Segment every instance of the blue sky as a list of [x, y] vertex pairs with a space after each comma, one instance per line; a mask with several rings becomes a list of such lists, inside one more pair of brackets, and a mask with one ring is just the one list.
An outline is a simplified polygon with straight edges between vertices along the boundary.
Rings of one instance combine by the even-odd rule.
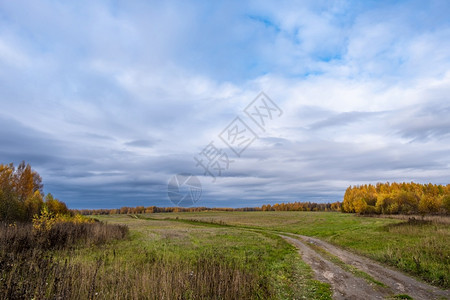
[[[203, 185], [203, 194], [197, 205], [216, 207], [240, 207], [292, 201], [338, 201], [348, 185], [392, 181], [411, 181], [449, 184], [450, 159], [450, 1], [80, 1], [0, 1], [0, 163], [27, 161], [43, 176], [46, 193], [50, 192], [73, 208], [105, 208], [142, 205], [172, 206], [167, 195], [167, 183], [175, 173], [194, 173]], [[264, 131], [257, 132], [259, 138], [238, 157], [234, 157], [218, 136], [235, 117], [239, 116], [252, 127], [243, 110], [263, 90], [283, 111], [282, 116], [273, 119]], [[214, 182], [196, 166], [194, 158], [212, 141], [235, 161]]]

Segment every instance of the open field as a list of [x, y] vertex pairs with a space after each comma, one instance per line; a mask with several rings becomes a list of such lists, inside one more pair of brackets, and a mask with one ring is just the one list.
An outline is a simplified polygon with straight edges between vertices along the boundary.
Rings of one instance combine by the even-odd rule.
[[[42, 298], [91, 299], [357, 299], [366, 294], [366, 298], [427, 299], [448, 299], [449, 257], [449, 228], [448, 224], [413, 222], [397, 219], [359, 217], [352, 214], [311, 212], [201, 212], [130, 215], [103, 215], [94, 217], [106, 223], [127, 225], [129, 232], [125, 238], [105, 239], [101, 235], [102, 243], [84, 242], [70, 247], [20, 253], [12, 256], [5, 249], [0, 252], [0, 263], [3, 267], [0, 278], [0, 295], [8, 295], [5, 299]], [[434, 287], [364, 257], [388, 263], [439, 288]]]
[[445, 222], [410, 222], [401, 219], [362, 217], [352, 214], [347, 214], [328, 212], [216, 212], [194, 213], [152, 214], [146, 216], [151, 218], [162, 219], [194, 220], [250, 228], [256, 228], [319, 237], [327, 241], [376, 260], [396, 267], [434, 285], [446, 288], [450, 288], [450, 226]]
[[[327, 299], [331, 297], [330, 286], [313, 279], [313, 273], [310, 267], [301, 260], [295, 248], [280, 237], [270, 233], [256, 232], [207, 224], [201, 226], [164, 220], [148, 221], [128, 215], [98, 217], [109, 224], [115, 223], [129, 226], [129, 235], [123, 239], [114, 239], [97, 244], [89, 242], [92, 238], [88, 239], [86, 243], [76, 243], [72, 246], [37, 249], [21, 249], [11, 252], [9, 248], [0, 247], [0, 299], [42, 299], [46, 298], [65, 299]], [[10, 245], [16, 245], [22, 238], [10, 238], [17, 228], [6, 225], [0, 233], [5, 238], [1, 241], [13, 241]], [[22, 229], [19, 233], [27, 234]]]
[[[125, 215], [97, 216], [102, 221], [129, 225], [131, 235], [129, 241], [121, 241], [114, 244], [116, 259], [122, 263], [140, 268], [148, 262], [149, 256], [164, 261], [167, 266], [176, 270], [162, 270], [162, 274], [178, 277], [179, 282], [195, 280], [198, 286], [191, 286], [187, 283], [183, 285], [168, 281], [160, 282], [162, 288], [168, 292], [172, 289], [179, 289], [178, 293], [171, 294], [168, 299], [184, 298], [203, 299], [287, 299], [297, 298], [314, 299], [330, 299], [331, 293], [328, 285], [312, 279], [313, 272], [298, 256], [295, 248], [285, 242], [278, 236], [270, 233], [254, 232], [208, 224], [200, 225], [166, 220], [146, 220]], [[84, 261], [90, 257], [93, 262], [98, 255], [104, 255], [104, 250], [92, 251], [88, 249], [81, 249], [76, 253], [77, 260]], [[149, 286], [147, 295], [152, 293], [153, 286]], [[230, 283], [225, 285], [219, 283]]]

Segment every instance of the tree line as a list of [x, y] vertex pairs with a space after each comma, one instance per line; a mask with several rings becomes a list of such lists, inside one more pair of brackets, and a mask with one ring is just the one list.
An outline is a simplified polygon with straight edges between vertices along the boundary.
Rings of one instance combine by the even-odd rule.
[[44, 209], [49, 213], [56, 215], [68, 215], [72, 214], [65, 204], [52, 196], [49, 192], [46, 196], [43, 192], [42, 178], [37, 172], [32, 169], [30, 165], [23, 162], [16, 167], [12, 164], [0, 164], [0, 221], [9, 222], [24, 222], [31, 221], [35, 216], [39, 216]]
[[132, 207], [124, 207], [113, 209], [92, 209], [72, 210], [76, 213], [79, 213], [83, 215], [98, 215], [121, 214], [132, 214], [155, 213], [187, 212], [223, 211], [340, 211], [341, 207], [341, 202], [328, 203], [298, 202], [292, 203], [283, 203], [271, 205], [270, 204], [259, 207], [229, 208], [219, 208], [197, 207], [164, 207], [150, 206], [146, 207], [142, 206]]
[[408, 183], [388, 183], [378, 183], [375, 185], [370, 184], [353, 186], [348, 187], [345, 193], [342, 205], [342, 211], [351, 213], [370, 214], [450, 214], [450, 184], [445, 185], [427, 184], [421, 184], [412, 182]]
[[285, 203], [270, 205], [271, 204], [264, 205], [257, 209], [264, 211], [341, 211], [341, 202], [327, 203], [303, 202], [294, 202], [292, 203]]

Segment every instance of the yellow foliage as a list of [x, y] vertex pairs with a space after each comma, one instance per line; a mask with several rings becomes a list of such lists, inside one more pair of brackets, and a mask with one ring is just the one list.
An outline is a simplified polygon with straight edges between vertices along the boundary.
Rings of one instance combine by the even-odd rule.
[[49, 230], [57, 223], [66, 223], [71, 222], [76, 224], [87, 223], [93, 223], [94, 220], [83, 216], [79, 214], [73, 216], [66, 214], [54, 214], [47, 209], [46, 205], [42, 210], [40, 215], [35, 215], [33, 218], [33, 225], [34, 229], [39, 230]]
[[367, 203], [362, 199], [357, 199], [354, 203], [354, 209], [356, 213], [364, 213], [367, 207]]
[[85, 223], [94, 223], [94, 220], [90, 218], [88, 218], [80, 214], [76, 214], [75, 216], [71, 217], [71, 222], [78, 224]]
[[342, 208], [343, 212], [354, 212], [362, 214], [367, 213], [371, 213], [396, 214], [400, 213], [407, 214], [415, 214], [419, 213], [424, 214], [437, 214], [450, 214], [450, 185], [417, 184], [417, 183], [388, 183], [377, 183], [376, 186], [372, 185], [351, 186], [346, 190], [343, 201]]
[[50, 230], [52, 227], [56, 222], [57, 221], [54, 215], [50, 212], [46, 206], [44, 206], [42, 210], [40, 215], [36, 215], [34, 216], [32, 221], [33, 225], [33, 228], [37, 230]]

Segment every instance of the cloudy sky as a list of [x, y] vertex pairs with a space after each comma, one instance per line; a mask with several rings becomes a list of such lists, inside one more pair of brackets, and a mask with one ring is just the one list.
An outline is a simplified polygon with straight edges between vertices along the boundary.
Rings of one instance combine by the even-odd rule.
[[[291, 201], [338, 201], [349, 185], [390, 181], [410, 181], [448, 184], [450, 175], [450, 1], [70, 1], [0, 1], [0, 163], [27, 161], [43, 176], [46, 193], [50, 192], [73, 208], [107, 208], [142, 205], [173, 206], [167, 195], [167, 184], [175, 173], [191, 173], [197, 175], [203, 187], [202, 197], [195, 205], [217, 207], [239, 207]], [[237, 116], [258, 136], [238, 157], [219, 136]], [[283, 112], [266, 119], [264, 131], [243, 111], [262, 90]], [[214, 180], [194, 161], [211, 143], [232, 161]]]

